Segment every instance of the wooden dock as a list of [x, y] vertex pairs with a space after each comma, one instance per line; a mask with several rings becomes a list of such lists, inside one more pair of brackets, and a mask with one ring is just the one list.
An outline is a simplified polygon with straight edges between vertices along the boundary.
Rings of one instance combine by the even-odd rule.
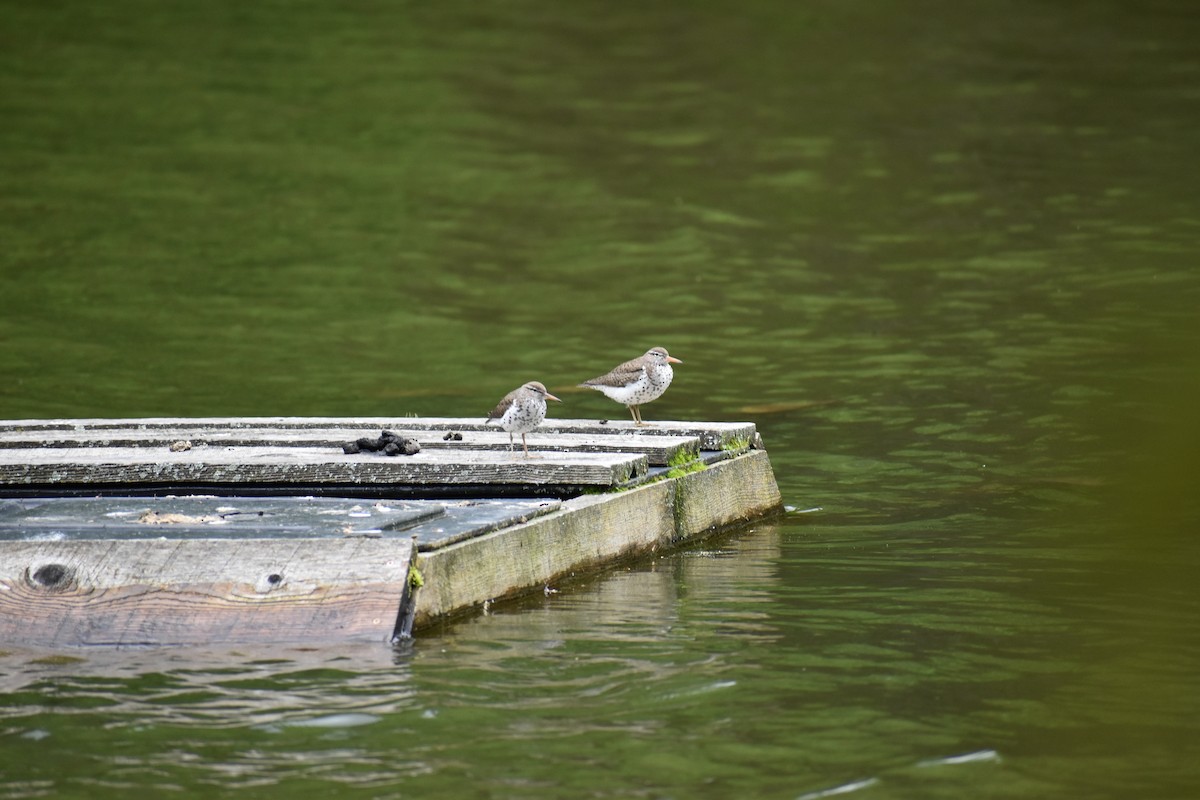
[[[508, 434], [475, 418], [255, 418], [247, 419], [101, 419], [0, 421], [0, 642], [52, 646], [361, 640], [384, 642], [485, 603], [532, 591], [626, 558], [682, 543], [779, 509], [781, 499], [763, 444], [753, 423], [658, 422], [640, 430], [624, 421], [550, 420], [528, 437], [533, 459], [509, 452]], [[416, 442], [416, 454], [345, 453], [343, 446], [387, 431]]]

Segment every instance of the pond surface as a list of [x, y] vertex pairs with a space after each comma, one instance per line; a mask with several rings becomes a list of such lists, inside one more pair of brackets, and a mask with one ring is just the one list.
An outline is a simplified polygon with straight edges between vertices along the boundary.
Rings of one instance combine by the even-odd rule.
[[753, 419], [764, 435], [790, 514], [431, 631], [406, 646], [0, 654], [0, 773], [5, 797], [713, 797], [1194, 797], [1200, 789], [1200, 615], [1197, 478], [1200, 327], [1200, 17], [1186, 0], [1073, 3], [666, 2], [621, 8], [609, 3], [157, 3], [9, 3], [0, 62], [0, 417], [485, 414], [508, 389], [538, 379], [565, 400], [557, 416], [616, 418], [622, 409], [572, 385], [659, 344], [686, 362], [646, 418]]

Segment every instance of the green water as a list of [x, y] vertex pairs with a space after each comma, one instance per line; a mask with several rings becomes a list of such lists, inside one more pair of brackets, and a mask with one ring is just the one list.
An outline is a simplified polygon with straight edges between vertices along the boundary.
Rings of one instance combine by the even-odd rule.
[[5, 650], [0, 657], [0, 775], [3, 797], [806, 797], [1117, 797], [1190, 798], [1200, 793], [1200, 616], [1197, 479], [1200, 323], [1200, 17], [1187, 0], [1071, 2], [555, 3], [4, 2], [0, 70], [0, 417], [265, 414], [484, 415], [509, 388], [538, 379], [565, 398], [559, 416], [615, 418], [619, 407], [569, 387], [657, 344], [687, 362], [646, 418], [751, 419], [760, 425], [791, 514], [678, 553], [665, 555], [421, 635], [411, 646], [45, 653]]

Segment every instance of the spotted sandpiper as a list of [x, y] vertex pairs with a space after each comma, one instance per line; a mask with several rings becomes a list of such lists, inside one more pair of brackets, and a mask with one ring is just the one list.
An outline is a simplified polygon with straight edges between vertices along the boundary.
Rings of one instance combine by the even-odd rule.
[[545, 419], [547, 408], [546, 403], [547, 399], [561, 402], [559, 398], [549, 393], [543, 383], [532, 381], [507, 394], [489, 414], [485, 424], [498, 420], [502, 428], [510, 434], [510, 453], [515, 448], [513, 433], [521, 433], [525, 458], [529, 457], [525, 434], [533, 430]]
[[578, 384], [583, 387], [596, 389], [609, 398], [628, 407], [637, 426], [642, 426], [646, 424], [641, 417], [639, 406], [657, 399], [666, 391], [673, 379], [672, 365], [684, 362], [669, 355], [666, 349], [655, 346], [638, 358], [625, 362], [606, 374]]

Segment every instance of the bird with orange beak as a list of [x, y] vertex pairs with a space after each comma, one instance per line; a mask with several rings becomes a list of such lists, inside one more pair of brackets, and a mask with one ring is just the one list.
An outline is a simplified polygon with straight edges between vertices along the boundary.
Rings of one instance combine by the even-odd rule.
[[682, 361], [669, 355], [666, 349], [654, 346], [642, 356], [623, 363], [604, 375], [583, 382], [578, 386], [596, 389], [609, 398], [628, 407], [637, 426], [647, 425], [641, 418], [640, 406], [659, 398], [671, 384], [673, 377], [672, 363], [681, 365]]

